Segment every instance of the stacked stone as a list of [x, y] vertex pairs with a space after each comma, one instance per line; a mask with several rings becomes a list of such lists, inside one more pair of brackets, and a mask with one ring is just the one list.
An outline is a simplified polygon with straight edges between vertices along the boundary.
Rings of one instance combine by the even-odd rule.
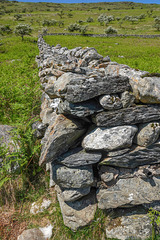
[[136, 206], [142, 204], [146, 206], [158, 206], [160, 197], [160, 104], [160, 77], [155, 76], [151, 76], [146, 72], [129, 68], [128, 66], [119, 64], [115, 62], [111, 62], [108, 56], [104, 58], [93, 48], [83, 48], [79, 47], [69, 50], [59, 45], [55, 46], [48, 46], [40, 36], [38, 43], [40, 54], [37, 60], [40, 68], [39, 75], [43, 91], [40, 117], [42, 122], [37, 126], [38, 131], [46, 129], [42, 142], [42, 149], [39, 164], [51, 163], [51, 167], [52, 177], [56, 185], [57, 193], [61, 208], [65, 225], [74, 230], [89, 223], [93, 219], [97, 206], [102, 209], [111, 209], [121, 207], [127, 207]]

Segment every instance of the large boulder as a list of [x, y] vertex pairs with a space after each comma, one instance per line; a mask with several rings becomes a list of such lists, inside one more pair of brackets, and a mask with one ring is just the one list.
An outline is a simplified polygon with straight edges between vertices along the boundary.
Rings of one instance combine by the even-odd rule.
[[156, 103], [160, 103], [160, 76], [159, 78], [158, 74], [148, 74], [148, 72], [138, 70], [130, 68], [128, 66], [115, 63], [110, 63], [112, 64], [108, 64], [108, 65], [105, 70], [106, 70], [106, 74], [110, 74], [116, 77], [117, 76], [121, 75], [122, 76], [126, 76], [129, 78], [129, 82], [132, 88], [132, 90], [136, 98], [137, 99], [144, 103], [151, 104]]
[[43, 142], [44, 140], [44, 143], [41, 154], [39, 162], [40, 165], [45, 162], [49, 162], [54, 160], [63, 153], [67, 151], [74, 143], [75, 145], [75, 141], [84, 134], [85, 130], [83, 126], [78, 122], [74, 120], [69, 119], [62, 115], [58, 115], [55, 120], [52, 124], [50, 124], [48, 131], [46, 131]]
[[126, 148], [132, 145], [132, 141], [134, 136], [138, 130], [139, 129], [135, 126], [129, 126], [125, 125], [127, 126], [119, 126], [111, 128], [97, 128], [95, 129], [84, 138], [82, 142], [82, 146], [87, 150], [99, 150], [110, 151], [123, 148]]
[[57, 186], [57, 191], [58, 201], [59, 201], [62, 214], [64, 223], [65, 225], [75, 231], [79, 228], [88, 225], [94, 218], [94, 217], [97, 207], [96, 201], [95, 192], [93, 191], [88, 195], [84, 197], [79, 200], [72, 202], [68, 202], [66, 203], [63, 199], [61, 191]]
[[83, 74], [66, 73], [59, 77], [58, 80], [55, 82], [54, 87], [54, 91], [57, 96], [65, 99], [69, 102], [75, 103], [78, 102], [86, 101], [87, 100], [103, 94], [110, 94], [114, 93], [123, 92], [129, 89], [130, 88], [127, 77], [118, 76], [114, 77], [110, 75], [102, 77], [101, 75], [97, 74], [98, 75], [93, 74], [89, 76], [87, 76]]

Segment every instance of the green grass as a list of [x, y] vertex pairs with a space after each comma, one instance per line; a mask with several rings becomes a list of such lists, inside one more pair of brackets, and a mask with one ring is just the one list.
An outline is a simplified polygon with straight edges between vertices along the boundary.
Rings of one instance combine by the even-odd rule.
[[112, 61], [115, 61], [122, 64], [126, 64], [133, 68], [148, 71], [152, 73], [155, 72], [160, 72], [160, 61], [159, 42], [159, 38], [153, 39], [148, 39], [132, 37], [120, 37], [102, 38], [98, 37], [94, 38], [92, 37], [76, 36], [45, 36], [44, 39], [51, 45], [61, 44], [61, 46], [65, 46], [70, 49], [78, 46], [85, 47], [95, 47], [99, 54], [105, 56], [109, 55]]

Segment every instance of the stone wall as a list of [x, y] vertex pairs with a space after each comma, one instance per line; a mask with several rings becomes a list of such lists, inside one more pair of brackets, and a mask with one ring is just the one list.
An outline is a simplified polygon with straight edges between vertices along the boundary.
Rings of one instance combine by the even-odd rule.
[[[51, 174], [51, 184], [56, 184], [57, 194], [61, 209], [65, 225], [75, 230], [90, 223], [93, 219], [97, 208], [108, 210], [119, 208], [128, 208], [142, 205], [148, 208], [153, 205], [156, 209], [160, 206], [159, 200], [160, 198], [160, 138], [160, 77], [151, 75], [147, 72], [133, 69], [127, 66], [112, 62], [108, 56], [103, 57], [93, 48], [83, 48], [79, 47], [69, 50], [65, 47], [58, 46], [48, 46], [41, 36], [38, 41], [38, 45], [40, 53], [37, 59], [42, 90], [42, 101], [40, 117], [42, 122], [35, 123], [37, 137], [42, 138], [42, 149], [39, 164], [47, 164], [47, 168], [50, 168]], [[147, 236], [141, 228], [143, 238]], [[108, 235], [112, 230], [106, 230]]]

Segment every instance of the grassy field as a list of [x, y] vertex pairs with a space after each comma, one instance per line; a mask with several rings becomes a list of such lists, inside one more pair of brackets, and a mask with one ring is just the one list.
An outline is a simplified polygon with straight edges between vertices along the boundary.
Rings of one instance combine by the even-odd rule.
[[[9, 35], [0, 30], [0, 68], [1, 72], [0, 79], [0, 124], [8, 124], [19, 127], [22, 135], [22, 148], [18, 153], [25, 157], [24, 173], [10, 179], [5, 188], [0, 190], [0, 205], [4, 205], [0, 210], [0, 219], [7, 219], [7, 222], [0, 220], [0, 240], [14, 240], [23, 228], [30, 228], [40, 226], [44, 226], [50, 221], [54, 226], [54, 228], [52, 240], [70, 239], [77, 240], [91, 240], [107, 239], [105, 236], [105, 226], [107, 219], [104, 212], [97, 211], [94, 221], [90, 226], [78, 231], [74, 233], [64, 226], [59, 206], [57, 202], [55, 194], [52, 189], [48, 190], [48, 174], [44, 169], [40, 169], [35, 163], [38, 158], [38, 152], [34, 152], [40, 142], [33, 142], [26, 122], [39, 117], [41, 90], [38, 75], [38, 70], [35, 58], [38, 53], [37, 40], [40, 33], [47, 29], [48, 33], [57, 32], [68, 33], [68, 26], [73, 23], [78, 22], [84, 26], [88, 26], [87, 33], [103, 33], [107, 26], [100, 24], [97, 19], [102, 13], [113, 16], [116, 19], [108, 24], [117, 29], [119, 34], [160, 34], [154, 27], [154, 20], [156, 16], [160, 16], [160, 5], [152, 4], [137, 4], [128, 2], [120, 3], [66, 4], [42, 3], [31, 3], [9, 2], [5, 2], [0, 2], [0, 17], [1, 25], [5, 26], [8, 25], [12, 31]], [[52, 45], [60, 44], [70, 49], [78, 46], [85, 47], [95, 47], [99, 53], [104, 56], [109, 55], [112, 61], [129, 65], [131, 67], [152, 72], [160, 72], [160, 48], [159, 38], [150, 39], [131, 37], [111, 37], [99, 38], [88, 37], [83, 36], [45, 36], [46, 42]], [[42, 214], [35, 216], [30, 216], [29, 209], [32, 202], [43, 197], [47, 197], [53, 200], [51, 208]], [[24, 40], [14, 34], [14, 29], [19, 24], [30, 24], [33, 30], [31, 36], [24, 36]], [[145, 18], [134, 23], [124, 20], [124, 16], [139, 16], [145, 13]], [[54, 19], [57, 21], [55, 26], [44, 26], [43, 21]], [[94, 22], [86, 22], [87, 18], [92, 17]], [[0, 183], [4, 173], [0, 171]], [[21, 15], [20, 19], [16, 20], [17, 13]], [[29, 175], [32, 171], [33, 177]], [[116, 20], [118, 16], [120, 20]]]

